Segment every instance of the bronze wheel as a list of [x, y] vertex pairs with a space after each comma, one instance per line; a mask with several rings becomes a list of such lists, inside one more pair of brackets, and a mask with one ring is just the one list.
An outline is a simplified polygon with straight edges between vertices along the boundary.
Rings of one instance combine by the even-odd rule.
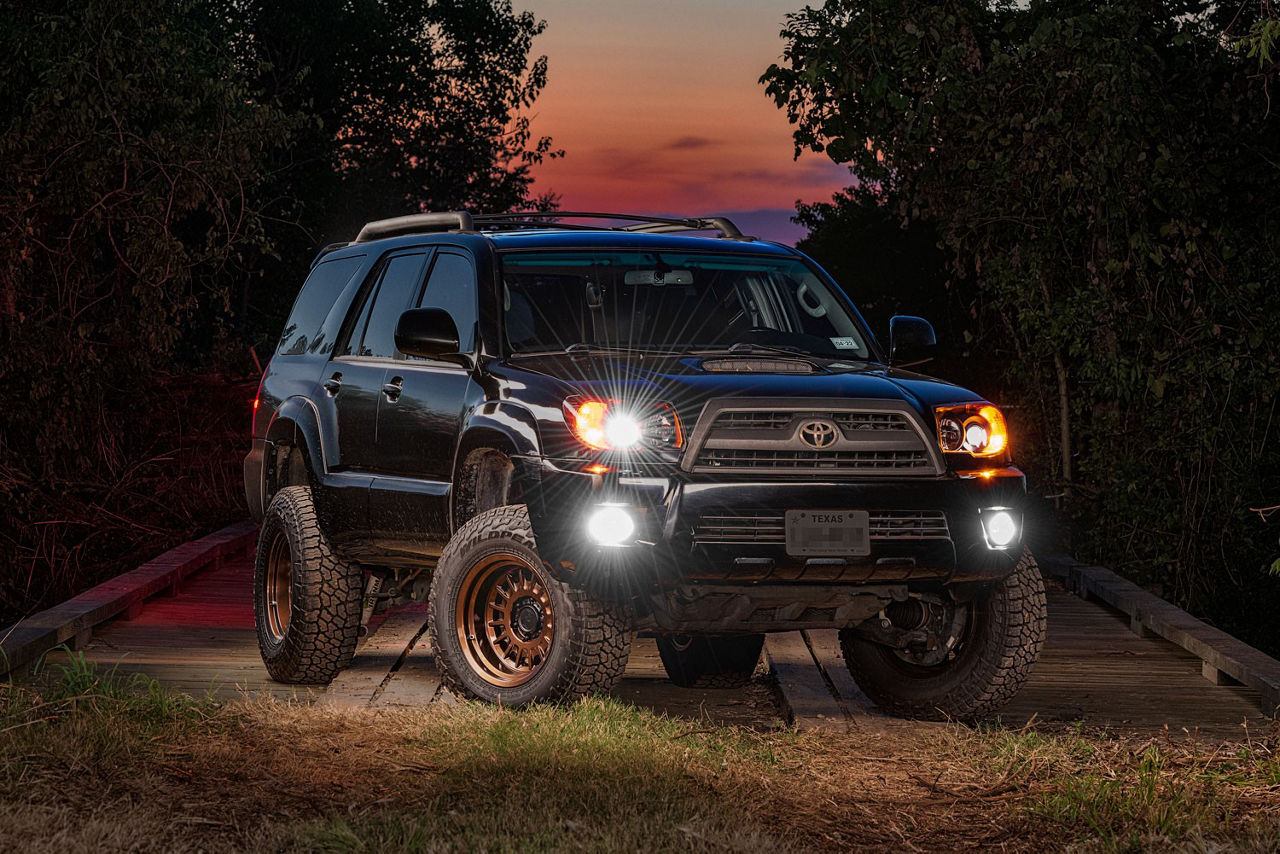
[[267, 555], [265, 616], [268, 630], [275, 640], [282, 640], [287, 632], [290, 622], [292, 599], [292, 560], [288, 539], [283, 531], [278, 531], [272, 541]]
[[475, 673], [491, 684], [505, 688], [519, 686], [533, 677], [551, 652], [555, 633], [555, 615], [551, 597], [542, 571], [523, 558], [508, 552], [488, 556], [472, 567], [463, 580], [457, 601], [455, 624], [459, 642], [466, 660]]
[[839, 635], [845, 663], [855, 682], [876, 705], [889, 713], [914, 718], [974, 721], [991, 717], [1020, 690], [1035, 664], [1046, 633], [1046, 602], [1043, 580], [1033, 556], [1026, 550], [1011, 574], [974, 595], [966, 605], [948, 604], [941, 607], [918, 603], [914, 613], [898, 605], [898, 622], [932, 629], [938, 648], [921, 651], [901, 650], [883, 643], [876, 635], [853, 629], [841, 629]]
[[444, 684], [457, 695], [518, 708], [534, 703], [564, 701], [612, 689], [623, 674], [630, 647], [632, 619], [629, 603], [603, 602], [558, 578], [539, 556], [525, 505], [505, 505], [482, 512], [465, 523], [449, 540], [432, 575], [428, 626], [429, 640]]

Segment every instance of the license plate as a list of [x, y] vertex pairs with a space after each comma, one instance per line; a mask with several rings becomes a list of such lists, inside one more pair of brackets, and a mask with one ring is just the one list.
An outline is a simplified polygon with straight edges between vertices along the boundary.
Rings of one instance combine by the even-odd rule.
[[786, 539], [786, 553], [793, 556], [866, 556], [870, 554], [869, 537], [869, 515], [868, 511], [846, 510], [788, 510], [785, 515]]

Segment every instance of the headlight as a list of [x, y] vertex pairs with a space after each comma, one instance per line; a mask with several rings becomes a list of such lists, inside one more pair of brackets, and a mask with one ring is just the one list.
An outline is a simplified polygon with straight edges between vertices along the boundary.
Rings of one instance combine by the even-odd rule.
[[944, 452], [953, 453], [965, 452], [975, 457], [991, 457], [1007, 451], [1009, 446], [1009, 436], [1004, 416], [997, 408], [989, 404], [967, 404], [937, 407], [936, 414], [939, 442]]
[[590, 448], [597, 450], [626, 450], [642, 446], [654, 448], [678, 448], [682, 446], [682, 433], [679, 420], [672, 408], [665, 404], [648, 404], [629, 406], [618, 400], [574, 397], [563, 402], [566, 422], [575, 436]]

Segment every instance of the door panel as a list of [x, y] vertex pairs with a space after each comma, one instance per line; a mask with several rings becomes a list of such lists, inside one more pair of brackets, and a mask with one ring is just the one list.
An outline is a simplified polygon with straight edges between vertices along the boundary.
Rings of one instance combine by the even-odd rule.
[[[337, 425], [337, 457], [328, 461], [330, 470], [337, 472], [367, 472], [374, 469], [376, 461], [375, 449], [378, 407], [383, 381], [387, 368], [385, 364], [355, 360], [335, 359], [328, 364], [316, 394], [322, 418]], [[323, 412], [326, 406], [330, 409], [329, 413]]]
[[334, 357], [328, 362], [312, 397], [319, 411], [321, 424], [333, 425], [324, 442], [327, 467], [325, 489], [331, 497], [326, 503], [327, 527], [332, 538], [350, 558], [365, 559], [373, 554], [369, 536], [369, 487], [378, 471], [377, 442], [378, 411], [392, 353], [386, 350], [386, 315], [400, 312], [417, 293], [427, 255], [423, 251], [395, 254], [380, 263], [344, 322]]
[[[469, 398], [481, 396], [468, 368], [451, 362], [406, 357], [400, 354], [397, 363], [390, 367], [384, 381], [388, 389], [379, 406], [378, 460], [385, 477], [375, 483], [371, 497], [371, 516], [376, 535], [389, 546], [410, 554], [438, 554], [449, 536], [450, 483], [462, 416]], [[447, 309], [459, 327], [461, 349], [467, 353], [474, 348], [476, 279], [473, 262], [461, 254], [439, 251], [417, 306]]]

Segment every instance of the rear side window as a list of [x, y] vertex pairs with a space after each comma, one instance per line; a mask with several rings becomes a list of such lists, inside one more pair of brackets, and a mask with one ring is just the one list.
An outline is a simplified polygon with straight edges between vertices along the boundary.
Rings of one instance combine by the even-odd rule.
[[419, 307], [444, 309], [453, 319], [459, 332], [459, 348], [462, 353], [473, 349], [475, 325], [477, 320], [475, 277], [473, 266], [468, 259], [460, 255], [449, 253], [439, 253], [434, 264]]
[[322, 326], [336, 299], [362, 265], [365, 256], [357, 256], [322, 262], [316, 266], [304, 283], [294, 305], [276, 351], [282, 355], [303, 355], [307, 353], [328, 352], [333, 346], [333, 340], [325, 341]]

